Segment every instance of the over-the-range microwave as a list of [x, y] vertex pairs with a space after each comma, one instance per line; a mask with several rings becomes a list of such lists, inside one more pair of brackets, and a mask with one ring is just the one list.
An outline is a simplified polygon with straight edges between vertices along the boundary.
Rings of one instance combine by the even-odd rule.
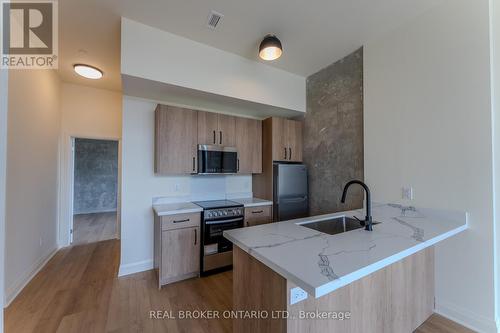
[[213, 145], [198, 145], [198, 174], [206, 175], [211, 174], [234, 174], [238, 172], [238, 156], [236, 148], [232, 147], [225, 147]]

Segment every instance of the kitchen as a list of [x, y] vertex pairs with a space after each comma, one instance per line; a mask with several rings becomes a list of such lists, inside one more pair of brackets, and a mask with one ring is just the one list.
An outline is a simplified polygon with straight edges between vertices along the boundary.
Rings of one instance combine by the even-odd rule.
[[[498, 280], [496, 185], [497, 154], [493, 72], [493, 8], [488, 1], [384, 1], [380, 3], [339, 1], [306, 5], [278, 0], [272, 3], [147, 1], [139, 11], [136, 1], [105, 1], [86, 3], [70, 0], [60, 3], [60, 68], [55, 71], [10, 71], [8, 81], [8, 139], [6, 145], [5, 327], [7, 332], [97, 331], [304, 332], [497, 332]], [[69, 173], [72, 137], [113, 139], [118, 143], [117, 235], [114, 239], [82, 245], [71, 243]]]
[[[308, 202], [307, 168], [301, 163], [302, 153], [297, 147], [302, 147], [302, 122], [275, 117], [259, 121], [217, 114], [158, 105], [155, 111], [155, 171], [163, 173], [187, 172], [196, 173], [201, 177], [240, 173], [240, 165], [246, 166], [256, 159], [268, 167], [244, 170], [254, 173], [253, 189], [269, 195], [269, 200], [258, 198], [216, 198], [206, 201], [167, 203], [173, 198], [157, 198], [153, 199], [154, 221], [154, 267], [157, 275], [158, 287], [191, 278], [198, 278], [233, 268], [233, 311], [271, 311], [275, 313], [294, 313], [294, 304], [307, 300], [309, 293], [322, 300], [302, 308], [314, 312], [333, 306], [328, 310], [353, 309], [349, 322], [354, 331], [414, 331], [433, 314], [434, 305], [434, 250], [434, 245], [467, 229], [467, 213], [436, 211], [400, 205], [375, 205], [373, 218], [370, 189], [362, 182], [356, 179], [345, 185], [341, 201], [344, 205], [350, 185], [360, 185], [365, 191], [365, 213], [361, 210], [322, 215], [310, 216]], [[234, 318], [233, 329], [238, 332], [301, 332], [307, 329], [317, 332], [349, 328], [342, 320], [329, 320], [326, 325], [319, 320], [308, 319], [306, 324], [279, 317]], [[383, 305], [380, 312], [371, 312], [371, 317], [364, 317], [354, 311], [357, 303], [328, 303], [327, 297], [341, 298], [346, 296], [325, 296], [341, 288], [349, 288], [363, 278], [370, 279], [371, 289], [389, 290], [389, 293], [418, 291], [407, 301], [398, 294], [387, 300], [375, 291], [365, 290], [359, 297]], [[397, 280], [379, 282], [371, 274], [387, 271], [395, 277], [403, 277], [406, 271], [419, 271], [419, 279], [401, 285]], [[318, 264], [323, 278], [309, 276], [315, 266], [306, 268], [307, 263], [316, 263], [315, 254], [323, 247], [321, 253], [339, 243], [331, 255], [320, 254]], [[403, 309], [399, 315], [412, 320], [392, 319], [392, 312], [384, 312], [383, 307]], [[276, 283], [283, 277], [287, 279], [287, 292], [278, 297], [278, 291], [283, 290], [283, 283]], [[372, 328], [378, 318], [391, 318], [379, 327]], [[313, 249], [309, 259], [297, 266], [297, 262], [310, 251], [309, 246]], [[318, 237], [328, 245], [312, 246], [311, 241]], [[349, 267], [345, 276], [341, 276], [338, 267], [344, 265]], [[258, 285], [264, 296], [251, 297]], [[255, 158], [249, 158], [247, 149], [255, 151]], [[352, 253], [352, 255], [337, 259], [339, 253]], [[272, 147], [262, 154], [262, 146]], [[306, 227], [321, 233], [308, 233]], [[223, 142], [237, 145], [233, 147], [224, 146]], [[206, 123], [213, 124], [207, 131]], [[398, 268], [400, 260], [405, 267]], [[236, 126], [239, 122], [248, 126]], [[236, 142], [248, 142], [247, 146]], [[315, 282], [303, 282], [308, 278]], [[339, 261], [332, 265], [331, 260]]]

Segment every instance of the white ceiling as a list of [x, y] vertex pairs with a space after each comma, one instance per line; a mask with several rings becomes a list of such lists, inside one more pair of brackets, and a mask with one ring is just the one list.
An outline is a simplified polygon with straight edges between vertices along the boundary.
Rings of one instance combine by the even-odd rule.
[[[348, 54], [388, 30], [398, 26], [437, 4], [443, 0], [234, 0], [63, 0], [59, 2], [60, 22], [60, 74], [63, 80], [103, 88], [117, 90], [121, 89], [120, 74], [120, 16], [124, 16], [142, 23], [258, 61], [257, 50], [261, 39], [268, 33], [275, 33], [282, 41], [284, 52], [281, 58], [268, 64], [302, 76], [307, 76], [314, 73]], [[77, 77], [72, 70], [72, 65], [78, 62], [88, 63], [104, 70], [105, 78], [96, 82]], [[207, 29], [206, 22], [210, 9], [223, 13], [224, 17], [216, 30]]]

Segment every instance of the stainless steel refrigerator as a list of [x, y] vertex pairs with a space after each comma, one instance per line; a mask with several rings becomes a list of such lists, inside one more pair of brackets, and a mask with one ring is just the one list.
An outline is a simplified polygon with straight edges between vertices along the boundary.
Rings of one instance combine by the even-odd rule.
[[301, 164], [295, 164], [273, 163], [273, 212], [273, 219], [276, 221], [283, 221], [308, 216], [308, 186], [307, 169], [305, 165]]

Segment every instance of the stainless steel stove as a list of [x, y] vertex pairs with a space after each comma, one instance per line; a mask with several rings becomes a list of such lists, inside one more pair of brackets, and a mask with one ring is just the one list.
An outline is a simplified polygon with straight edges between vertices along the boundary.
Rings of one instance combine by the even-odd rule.
[[193, 202], [203, 208], [202, 221], [201, 225], [202, 229], [200, 264], [201, 275], [205, 275], [232, 267], [232, 243], [223, 237], [223, 231], [243, 227], [244, 217], [244, 210], [242, 204], [228, 200], [215, 200], [213, 201], [207, 201]]

